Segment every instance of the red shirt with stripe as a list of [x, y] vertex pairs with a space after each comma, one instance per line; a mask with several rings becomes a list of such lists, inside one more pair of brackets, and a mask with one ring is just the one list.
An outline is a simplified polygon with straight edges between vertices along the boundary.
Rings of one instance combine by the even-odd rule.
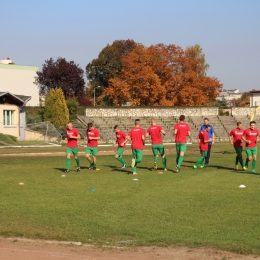
[[129, 133], [129, 137], [131, 137], [132, 141], [131, 147], [133, 148], [131, 149], [138, 149], [142, 150], [144, 147], [144, 141], [141, 137], [145, 135], [145, 132], [143, 128], [139, 127], [134, 127], [136, 128], [131, 129]]
[[175, 142], [178, 143], [186, 143], [187, 141], [187, 135], [190, 130], [190, 129], [189, 125], [183, 122], [178, 122], [180, 123], [175, 124], [174, 129], [175, 131], [177, 128], [177, 133], [175, 138]]
[[116, 134], [116, 139], [118, 144], [118, 148], [125, 148], [126, 146], [126, 145], [125, 143], [122, 147], [121, 144], [122, 143], [125, 141], [126, 137], [126, 133], [120, 130], [120, 132], [119, 130]]
[[156, 126], [150, 126], [147, 131], [147, 132], [151, 137], [151, 141], [153, 145], [160, 144], [164, 143], [163, 142], [161, 135], [161, 133], [162, 127], [160, 126], [154, 125]]
[[244, 133], [245, 130], [243, 129], [236, 128], [232, 130], [231, 130], [229, 135], [233, 137], [233, 144], [235, 148], [239, 148], [243, 146], [242, 137]]
[[97, 147], [98, 145], [98, 140], [90, 140], [89, 137], [100, 137], [100, 135], [99, 131], [95, 128], [88, 130], [87, 128], [86, 135], [88, 139], [87, 146], [92, 147]]
[[77, 139], [73, 138], [70, 137], [72, 136], [76, 136], [80, 135], [79, 131], [75, 128], [71, 128], [73, 129], [66, 129], [67, 141], [67, 147], [72, 148], [77, 148], [78, 146]]
[[246, 148], [253, 148], [257, 146], [257, 137], [259, 136], [259, 132], [258, 129], [255, 129], [253, 130], [249, 128], [245, 130], [243, 136], [244, 136], [246, 140], [250, 140], [251, 141], [249, 145], [249, 143], [246, 143]]
[[200, 131], [198, 136], [200, 141], [199, 146], [201, 151], [208, 151], [208, 142], [204, 142], [207, 141], [208, 141], [208, 132], [205, 130], [201, 130], [203, 131]]

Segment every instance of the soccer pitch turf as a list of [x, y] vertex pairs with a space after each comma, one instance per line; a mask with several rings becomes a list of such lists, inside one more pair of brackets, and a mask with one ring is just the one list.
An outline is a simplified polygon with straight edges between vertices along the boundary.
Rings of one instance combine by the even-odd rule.
[[[255, 175], [247, 172], [233, 170], [235, 154], [231, 145], [227, 143], [219, 143], [214, 146], [210, 165], [204, 169], [193, 169], [192, 166], [199, 156], [198, 144], [189, 145], [180, 173], [175, 173], [175, 154], [167, 154], [167, 166], [169, 171], [158, 174], [162, 169], [161, 159], [158, 160], [159, 170], [153, 171], [153, 155], [144, 155], [142, 161], [137, 168], [138, 175], [132, 176], [131, 168], [121, 169], [120, 163], [111, 155], [99, 155], [97, 166], [101, 171], [94, 171], [88, 170], [88, 163], [84, 157], [80, 156], [82, 168], [81, 172], [77, 174], [75, 161], [71, 159], [72, 171], [65, 175], [65, 156], [1, 156], [0, 187], [0, 236], [13, 237], [39, 238], [53, 240], [77, 241], [103, 245], [117, 245], [122, 241], [131, 241], [135, 245], [159, 245], [163, 246], [172, 245], [196, 247], [212, 247], [242, 253], [260, 254], [260, 232], [259, 225], [260, 213], [259, 209], [260, 197], [259, 189], [260, 183], [259, 175]], [[50, 148], [42, 149], [28, 149], [23, 151], [45, 152], [52, 151]], [[131, 155], [125, 155], [126, 162], [130, 165]], [[64, 148], [53, 148], [53, 151], [64, 151]], [[8, 153], [14, 153], [18, 150], [8, 149]], [[244, 189], [238, 188], [242, 184], [246, 185]], [[171, 147], [168, 151], [172, 152], [175, 148]], [[135, 177], [139, 181], [132, 181]], [[150, 146], [145, 148], [150, 151]], [[107, 150], [116, 148], [104, 148]]]

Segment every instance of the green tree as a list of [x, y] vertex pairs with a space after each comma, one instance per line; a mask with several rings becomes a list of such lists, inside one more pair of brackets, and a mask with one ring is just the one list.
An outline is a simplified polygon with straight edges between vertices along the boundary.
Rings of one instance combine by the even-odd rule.
[[196, 72], [198, 77], [201, 77], [206, 76], [206, 72], [208, 69], [210, 64], [206, 63], [205, 54], [202, 53], [202, 49], [199, 44], [195, 44], [195, 45], [187, 47], [186, 50], [186, 54], [189, 58], [193, 58], [196, 62], [194, 64], [193, 70]]
[[59, 89], [51, 89], [47, 95], [45, 101], [44, 121], [49, 121], [52, 123], [57, 127], [64, 127], [69, 120], [69, 112], [62, 89], [58, 88]]
[[70, 98], [66, 100], [66, 102], [69, 112], [69, 116], [70, 120], [73, 120], [77, 118], [78, 111], [79, 107], [79, 105], [76, 98]]
[[215, 105], [216, 107], [223, 108], [227, 108], [229, 106], [227, 100], [224, 98], [220, 99], [222, 100], [216, 100]]

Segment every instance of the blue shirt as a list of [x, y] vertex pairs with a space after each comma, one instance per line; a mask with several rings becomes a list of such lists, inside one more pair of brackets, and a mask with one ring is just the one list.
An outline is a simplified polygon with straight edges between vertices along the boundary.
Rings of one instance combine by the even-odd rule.
[[[208, 125], [210, 126], [210, 130], [208, 132], [208, 137], [209, 139], [212, 138], [213, 132], [214, 134], [214, 129], [212, 125]], [[206, 125], [205, 124], [201, 126], [200, 131], [205, 130], [206, 129]]]

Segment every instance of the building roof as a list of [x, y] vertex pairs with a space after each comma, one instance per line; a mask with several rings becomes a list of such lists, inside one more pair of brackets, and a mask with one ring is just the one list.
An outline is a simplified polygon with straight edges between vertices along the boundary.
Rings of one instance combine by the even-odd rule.
[[253, 91], [249, 91], [249, 93], [260, 93], [260, 90], [251, 90]]
[[31, 96], [18, 95], [10, 93], [11, 92], [0, 92], [0, 97], [2, 97], [6, 95], [11, 99], [15, 101], [17, 103], [21, 105], [25, 105], [30, 99], [31, 101]]

